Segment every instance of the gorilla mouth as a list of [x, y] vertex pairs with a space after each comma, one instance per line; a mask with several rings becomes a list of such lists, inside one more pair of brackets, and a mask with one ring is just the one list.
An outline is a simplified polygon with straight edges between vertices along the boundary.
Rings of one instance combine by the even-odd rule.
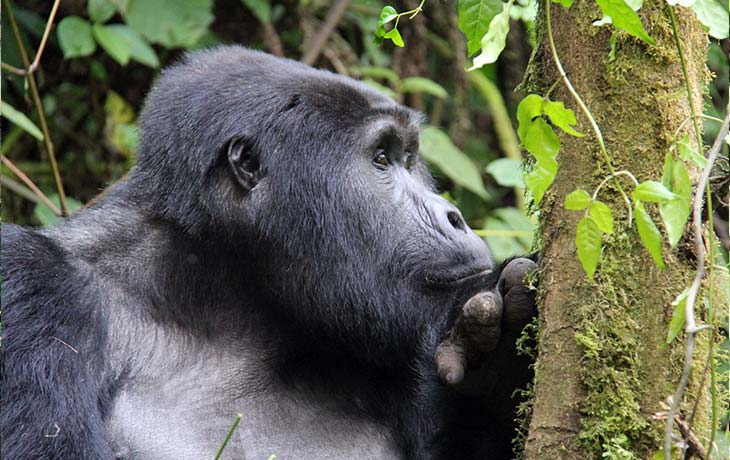
[[489, 276], [495, 272], [490, 268], [483, 266], [478, 267], [470, 267], [463, 269], [454, 270], [436, 275], [428, 275], [424, 278], [427, 284], [436, 287], [450, 287], [461, 286], [465, 284], [472, 284], [483, 283], [486, 287]]

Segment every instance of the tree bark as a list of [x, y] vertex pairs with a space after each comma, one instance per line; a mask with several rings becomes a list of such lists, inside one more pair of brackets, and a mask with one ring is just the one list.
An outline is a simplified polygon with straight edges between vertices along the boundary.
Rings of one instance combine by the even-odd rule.
[[[673, 299], [691, 282], [695, 262], [684, 239], [674, 251], [664, 242], [665, 270], [658, 269], [642, 245], [635, 229], [628, 226], [628, 210], [614, 183], [602, 189], [599, 199], [610, 205], [616, 217], [616, 233], [604, 239], [603, 254], [594, 282], [589, 281], [580, 265], [575, 246], [576, 225], [583, 213], [564, 209], [564, 196], [579, 187], [592, 193], [608, 172], [587, 118], [580, 111], [561, 82], [549, 98], [562, 101], [577, 114], [581, 139], [560, 134], [563, 147], [558, 156], [559, 172], [540, 206], [543, 255], [541, 287], [539, 346], [531, 421], [523, 456], [528, 460], [561, 459], [601, 459], [604, 452], [624, 449], [644, 460], [662, 448], [664, 420], [652, 420], [652, 415], [663, 410], [661, 404], [673, 392], [681, 372], [683, 345], [681, 337], [670, 346], [665, 346]], [[551, 23], [557, 50], [567, 75], [601, 127], [615, 170], [629, 170], [639, 180], [661, 180], [663, 162], [677, 127], [691, 115], [683, 75], [664, 0], [646, 0], [639, 13], [646, 30], [657, 43], [652, 47], [622, 32], [617, 32], [614, 59], [610, 58], [612, 26], [596, 27], [591, 23], [603, 16], [594, 1], [577, 0], [569, 10], [552, 3]], [[675, 9], [695, 105], [699, 110], [708, 75], [705, 65], [708, 37], [688, 8]], [[524, 84], [531, 92], [543, 95], [559, 76], [547, 41], [543, 0], [536, 27], [538, 41]], [[697, 397], [702, 400], [692, 429], [700, 438], [708, 436], [708, 392], [698, 387], [694, 378], [681, 408], [690, 409]], [[706, 356], [707, 334], [700, 335], [695, 357]], [[684, 131], [694, 139], [691, 122]], [[634, 186], [622, 181], [628, 194]]]

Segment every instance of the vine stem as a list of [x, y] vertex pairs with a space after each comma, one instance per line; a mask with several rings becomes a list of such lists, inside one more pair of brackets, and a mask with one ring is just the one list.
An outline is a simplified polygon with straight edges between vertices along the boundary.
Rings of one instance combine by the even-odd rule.
[[[592, 197], [592, 201], [595, 201], [601, 188], [610, 180], [621, 175], [624, 175], [630, 178], [634, 184], [634, 186], [638, 186], [639, 182], [632, 173], [626, 170], [621, 170], [613, 173], [604, 179], [597, 187]], [[629, 206], [627, 206], [629, 219], [629, 226], [632, 221], [632, 208], [629, 203]]]
[[[553, 60], [559, 72], [561, 79], [569, 92], [589, 121], [597, 139], [602, 157], [613, 178], [616, 172], [611, 162], [611, 159], [607, 151], [602, 133], [592, 114], [568, 78], [566, 73], [559, 58], [553, 36], [551, 21], [551, 6], [552, 0], [545, 0], [546, 24], [548, 40]], [[621, 186], [620, 182], [616, 178], [616, 185], [628, 208], [631, 208], [631, 203], [627, 195]], [[631, 225], [631, 217], [628, 224]]]
[[[714, 238], [712, 220], [711, 192], [709, 182], [709, 175], [721, 148], [724, 138], [727, 134], [730, 121], [730, 113], [728, 113], [708, 154], [707, 163], [700, 177], [694, 197], [693, 210], [693, 222], [697, 260], [695, 277], [689, 291], [685, 306], [685, 332], [687, 337], [685, 351], [683, 371], [673, 397], [665, 428], [664, 447], [664, 460], [671, 460], [671, 445], [674, 415], [678, 412], [681, 401], [688, 383], [695, 346], [695, 335], [699, 330], [696, 325], [694, 305], [704, 276], [705, 252], [701, 216], [703, 205], [703, 194], [707, 197], [709, 209], [708, 214], [710, 229], [708, 237], [711, 262], [713, 257]], [[683, 76], [695, 132], [698, 154], [703, 155], [703, 145], [701, 129], [692, 93], [687, 66], [680, 38], [674, 11], [671, 5], [666, 5]], [[712, 452], [714, 437], [714, 430], [712, 430], [708, 452]], [[715, 415], [716, 395], [712, 392], [713, 420]], [[712, 288], [710, 286], [708, 300], [710, 309], [712, 310]], [[712, 278], [713, 268], [711, 263], [709, 268], [709, 277]], [[713, 359], [712, 352], [714, 347], [710, 346], [710, 353], [709, 360]], [[710, 373], [714, 371], [713, 365]], [[727, 111], [730, 112], [730, 104]], [[694, 417], [694, 410], [691, 417]]]
[[[34, 73], [28, 73], [26, 77], [30, 87], [34, 104], [36, 108], [44, 137], [43, 139], [50, 161], [56, 185], [58, 191], [62, 214], [65, 216], [68, 215], [68, 209], [66, 196], [61, 178], [53, 144], [51, 140], [47, 122], [44, 112], [35, 78]], [[8, 0], [3, 0], [3, 4], [5, 8], [23, 63], [26, 68], [30, 68], [30, 62], [22, 40], [18, 26]]]

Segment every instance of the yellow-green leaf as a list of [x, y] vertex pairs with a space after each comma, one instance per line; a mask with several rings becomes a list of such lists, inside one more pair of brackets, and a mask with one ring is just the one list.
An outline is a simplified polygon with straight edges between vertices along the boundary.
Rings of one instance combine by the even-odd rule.
[[613, 234], [614, 230], [614, 218], [611, 209], [604, 202], [596, 201], [591, 204], [589, 212], [590, 216], [601, 231], [608, 234]]
[[647, 34], [637, 13], [623, 0], [596, 0], [600, 8], [604, 15], [610, 16], [615, 27], [619, 28], [651, 45], [655, 44], [654, 40]]
[[689, 288], [685, 288], [675, 299], [671, 304], [675, 307], [673, 312], [668, 331], [666, 342], [668, 344], [672, 343], [684, 327], [686, 318], [685, 305], [686, 307], [686, 300], [689, 292]]
[[468, 57], [474, 54], [481, 48], [481, 41], [487, 32], [494, 17], [498, 15], [503, 9], [502, 0], [460, 0], [458, 3], [458, 27], [465, 35], [468, 41], [467, 45], [468, 49]]
[[631, 196], [636, 200], [657, 203], [664, 201], [675, 199], [679, 197], [666, 188], [662, 183], [655, 181], [645, 181], [636, 186]]
[[506, 39], [510, 29], [510, 16], [509, 14], [513, 1], [511, 0], [503, 4], [503, 11], [495, 16], [490, 23], [488, 31], [481, 40], [481, 53], [474, 59], [473, 64], [468, 70], [471, 71], [495, 62], [504, 48], [506, 43]]
[[585, 134], [576, 131], [571, 127], [577, 123], [577, 122], [574, 112], [564, 106], [563, 102], [553, 101], [546, 101], [544, 107], [544, 112], [549, 118], [552, 124], [558, 127], [566, 133], [576, 137], [581, 137]]
[[591, 196], [585, 191], [581, 189], [577, 189], [566, 196], [565, 201], [565, 208], [569, 210], [582, 210], [588, 207], [591, 201]]
[[662, 241], [661, 234], [653, 221], [641, 203], [637, 201], [634, 208], [635, 220], [641, 241], [659, 268], [664, 268], [665, 266], [662, 256]]
[[39, 141], [43, 141], [43, 135], [40, 129], [23, 113], [17, 110], [5, 101], [2, 101], [0, 105], [0, 112], [2, 116], [28, 133]]
[[678, 198], [671, 200], [663, 201], [659, 203], [660, 212], [667, 234], [668, 239], [672, 248], [676, 245], [684, 233], [684, 229], [691, 211], [692, 188], [688, 173], [683, 163], [674, 161], [671, 153], [667, 153], [665, 157], [665, 164], [662, 179], [662, 183], [667, 189], [676, 194]]
[[526, 133], [536, 117], [540, 116], [542, 112], [543, 100], [541, 96], [535, 94], [531, 94], [522, 99], [518, 106], [517, 112], [518, 126], [518, 136], [523, 144], [525, 141]]
[[578, 223], [576, 235], [576, 245], [579, 259], [588, 277], [592, 279], [595, 273], [601, 254], [602, 235], [599, 229], [590, 217], [585, 217]]

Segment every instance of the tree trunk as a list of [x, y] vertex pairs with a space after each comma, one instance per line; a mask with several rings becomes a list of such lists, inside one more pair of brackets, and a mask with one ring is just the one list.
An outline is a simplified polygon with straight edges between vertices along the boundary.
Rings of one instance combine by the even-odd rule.
[[[604, 239], [604, 250], [594, 282], [589, 281], [580, 265], [575, 246], [576, 225], [583, 213], [564, 209], [564, 196], [579, 187], [591, 192], [609, 174], [588, 121], [561, 82], [549, 98], [562, 101], [576, 112], [583, 138], [561, 135], [563, 147], [558, 156], [559, 173], [540, 206], [543, 252], [539, 344], [531, 421], [524, 453], [526, 460], [562, 459], [601, 459], [604, 452], [612, 452], [617, 459], [645, 459], [661, 449], [665, 421], [651, 419], [654, 413], [662, 411], [661, 403], [673, 393], [681, 372], [683, 349], [682, 338], [665, 347], [673, 300], [691, 281], [695, 262], [684, 239], [674, 251], [664, 242], [665, 269], [659, 270], [641, 244], [635, 228], [629, 228], [626, 206], [613, 183], [601, 189], [600, 199], [610, 205], [616, 217], [616, 233]], [[551, 23], [557, 51], [568, 76], [601, 127], [615, 170], [628, 170], [639, 180], [661, 180], [663, 161], [677, 127], [691, 115], [683, 75], [664, 0], [647, 0], [639, 12], [646, 30], [657, 43], [652, 47], [622, 32], [617, 33], [614, 60], [609, 57], [612, 26], [596, 27], [591, 24], [602, 16], [594, 1], [577, 0], [569, 10], [552, 3]], [[696, 109], [700, 109], [708, 74], [705, 63], [708, 40], [701, 26], [687, 8], [675, 8]], [[526, 88], [541, 95], [560, 78], [548, 46], [543, 1], [536, 26], [538, 43], [526, 76]], [[702, 398], [692, 430], [702, 438], [708, 435], [708, 392], [699, 388], [695, 377], [681, 408], [690, 409], [696, 398]], [[695, 356], [706, 356], [707, 334], [699, 335]], [[621, 180], [628, 194], [634, 186]], [[694, 139], [689, 122], [684, 130]], [[621, 448], [632, 453], [619, 455]]]

